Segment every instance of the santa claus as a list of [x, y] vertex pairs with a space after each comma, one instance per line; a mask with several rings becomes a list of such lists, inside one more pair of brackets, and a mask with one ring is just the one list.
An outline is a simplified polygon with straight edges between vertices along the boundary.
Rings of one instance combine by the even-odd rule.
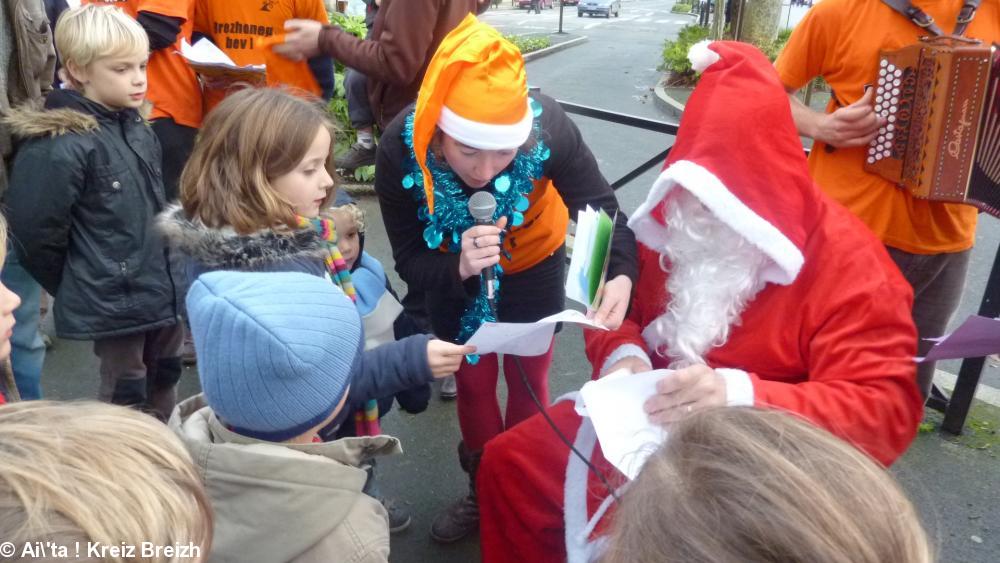
[[[769, 61], [756, 48], [740, 42], [701, 43], [692, 50], [692, 61], [704, 74], [688, 103], [672, 153], [644, 203], [629, 221], [640, 243], [640, 272], [629, 316], [618, 331], [588, 331], [585, 347], [597, 378], [624, 367], [636, 372], [668, 367], [676, 370], [658, 382], [656, 394], [643, 405], [651, 420], [666, 424], [708, 407], [746, 405], [787, 410], [807, 418], [888, 465], [903, 453], [913, 438], [922, 414], [922, 401], [915, 382], [916, 332], [909, 313], [913, 294], [884, 249], [863, 224], [813, 185], [790, 113], [788, 99]], [[556, 426], [590, 461], [589, 467], [573, 452], [539, 414], [486, 444], [477, 484], [481, 506], [481, 542], [484, 561], [585, 561], [592, 558], [614, 504], [612, 490], [626, 480], [603, 457], [589, 421], [578, 416], [568, 401], [548, 409]]]

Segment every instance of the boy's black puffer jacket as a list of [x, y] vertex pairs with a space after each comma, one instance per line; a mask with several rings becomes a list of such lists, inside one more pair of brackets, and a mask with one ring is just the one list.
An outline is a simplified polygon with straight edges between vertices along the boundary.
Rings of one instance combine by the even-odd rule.
[[112, 111], [72, 90], [56, 90], [48, 96], [44, 110], [21, 109], [4, 120], [20, 140], [5, 200], [12, 234], [12, 247], [27, 270], [55, 299], [54, 311], [57, 334], [62, 338], [92, 340], [146, 331], [176, 323], [179, 310], [178, 278], [162, 236], [154, 227], [155, 216], [166, 207], [161, 175], [161, 153], [156, 137], [137, 110]]

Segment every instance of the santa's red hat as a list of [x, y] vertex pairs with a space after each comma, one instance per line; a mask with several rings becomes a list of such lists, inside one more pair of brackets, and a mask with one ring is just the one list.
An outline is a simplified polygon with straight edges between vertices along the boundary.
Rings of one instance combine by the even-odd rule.
[[804, 262], [803, 252], [810, 227], [815, 224], [819, 194], [809, 175], [806, 158], [791, 115], [789, 99], [771, 63], [758, 49], [746, 43], [722, 41], [704, 41], [692, 47], [688, 55], [695, 69], [703, 73], [685, 108], [678, 135], [663, 170], [648, 195], [629, 222], [639, 241], [654, 249], [661, 250], [666, 237], [665, 198], [676, 186], [686, 189], [716, 216], [771, 258], [772, 264], [762, 272], [763, 281], [787, 285], [795, 280]]

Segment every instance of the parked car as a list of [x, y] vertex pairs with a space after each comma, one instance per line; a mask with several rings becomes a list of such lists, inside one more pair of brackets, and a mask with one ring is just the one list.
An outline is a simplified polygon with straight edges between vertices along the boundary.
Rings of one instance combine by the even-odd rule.
[[[530, 9], [532, 6], [532, 0], [518, 0], [518, 8], [523, 9]], [[540, 8], [545, 8], [552, 9], [554, 0], [540, 0]]]
[[607, 18], [610, 18], [612, 14], [616, 17], [620, 16], [621, 4], [621, 0], [579, 0], [578, 9], [578, 17], [582, 17], [584, 14], [591, 15], [602, 15]]

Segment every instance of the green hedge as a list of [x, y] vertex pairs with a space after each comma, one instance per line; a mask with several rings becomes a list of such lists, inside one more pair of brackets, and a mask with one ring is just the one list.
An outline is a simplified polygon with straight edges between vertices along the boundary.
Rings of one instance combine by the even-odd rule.
[[[697, 80], [697, 74], [692, 70], [688, 56], [688, 52], [691, 46], [698, 42], [709, 38], [710, 32], [709, 28], [691, 24], [681, 29], [676, 39], [664, 41], [661, 70], [671, 72], [671, 84], [680, 86], [694, 84]], [[776, 39], [763, 45], [758, 45], [762, 52], [773, 62], [786, 44], [791, 33], [790, 29], [781, 30]], [[727, 27], [726, 35], [728, 38], [729, 34]]]
[[504, 34], [504, 38], [511, 42], [519, 49], [522, 54], [526, 54], [531, 52], [540, 50], [551, 46], [551, 39], [546, 36], [539, 36], [535, 37], [510, 34]]
[[692, 9], [692, 4], [686, 3], [679, 3], [674, 5], [671, 9], [671, 13], [690, 13]]
[[672, 72], [674, 83], [694, 82], [696, 77], [688, 58], [688, 51], [692, 45], [709, 37], [709, 29], [696, 25], [688, 25], [681, 29], [676, 40], [665, 40], [662, 55], [662, 70]]

